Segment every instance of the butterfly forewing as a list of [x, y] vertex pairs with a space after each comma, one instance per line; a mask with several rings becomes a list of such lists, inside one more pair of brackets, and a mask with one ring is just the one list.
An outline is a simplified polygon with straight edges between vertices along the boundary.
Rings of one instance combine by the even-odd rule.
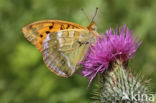
[[23, 28], [22, 30], [25, 37], [41, 51], [42, 47], [42, 44], [48, 33], [49, 34], [51, 32], [56, 31], [68, 29], [83, 29], [87, 30], [88, 29], [84, 27], [77, 24], [76, 24], [69, 22], [57, 20], [42, 20], [44, 21], [40, 21], [29, 24], [24, 27]]
[[69, 30], [64, 30], [52, 32], [48, 34], [43, 43], [43, 48], [42, 52], [44, 61], [45, 63], [51, 71], [55, 72], [57, 75], [67, 77], [71, 76], [75, 71], [77, 69], [76, 67], [79, 62], [83, 59], [88, 49], [89, 45], [87, 41], [90, 39], [89, 31], [85, 30], [73, 29]]

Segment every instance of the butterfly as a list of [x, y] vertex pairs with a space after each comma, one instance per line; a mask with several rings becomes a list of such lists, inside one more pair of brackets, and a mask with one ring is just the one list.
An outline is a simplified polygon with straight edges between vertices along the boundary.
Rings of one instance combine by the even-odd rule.
[[23, 32], [25, 38], [38, 48], [38, 50], [42, 53], [43, 59], [43, 60], [48, 68], [57, 75], [63, 77], [68, 77], [74, 74], [74, 73], [78, 68], [79, 70], [79, 63], [84, 59], [89, 48], [89, 44], [94, 43], [95, 43], [96, 39], [96, 36], [99, 35], [95, 30], [95, 23], [92, 21], [88, 27], [84, 27], [80, 25], [70, 22], [58, 20], [44, 20], [42, 21], [38, 21], [27, 25], [22, 28], [22, 32]]

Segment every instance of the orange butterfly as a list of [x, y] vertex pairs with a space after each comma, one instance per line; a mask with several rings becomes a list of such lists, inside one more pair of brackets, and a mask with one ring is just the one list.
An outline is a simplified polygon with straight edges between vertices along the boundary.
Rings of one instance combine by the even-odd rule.
[[72, 75], [78, 68], [78, 66], [79, 62], [83, 60], [87, 52], [89, 47], [89, 43], [94, 43], [96, 40], [96, 36], [99, 35], [95, 30], [95, 25], [93, 21], [92, 21], [88, 27], [84, 27], [77, 24], [65, 21], [57, 20], [44, 20], [42, 21], [38, 21], [27, 25], [22, 28], [22, 31], [25, 37], [33, 44], [37, 47], [42, 54], [43, 55], [43, 59], [47, 67], [53, 72], [59, 76], [66, 77], [68, 77]]

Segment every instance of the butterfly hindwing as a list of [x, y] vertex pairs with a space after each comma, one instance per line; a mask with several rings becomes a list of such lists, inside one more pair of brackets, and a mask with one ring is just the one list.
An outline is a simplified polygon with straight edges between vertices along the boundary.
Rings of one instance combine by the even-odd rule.
[[62, 30], [49, 33], [43, 42], [42, 52], [44, 61], [45, 63], [51, 71], [55, 73], [60, 76], [67, 77], [71, 76], [75, 71], [78, 63], [83, 59], [87, 51], [89, 46], [88, 42], [90, 38], [89, 31], [87, 30], [74, 29], [71, 29], [67, 30]]

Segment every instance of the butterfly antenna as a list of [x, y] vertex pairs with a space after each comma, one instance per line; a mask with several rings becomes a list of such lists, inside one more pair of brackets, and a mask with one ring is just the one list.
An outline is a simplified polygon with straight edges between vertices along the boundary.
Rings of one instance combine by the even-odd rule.
[[81, 8], [81, 10], [87, 18], [90, 23], [90, 20], [87, 14], [83, 8]]
[[96, 10], [92, 19], [91, 22], [91, 24], [96, 16], [98, 9], [98, 7], [96, 7]]

